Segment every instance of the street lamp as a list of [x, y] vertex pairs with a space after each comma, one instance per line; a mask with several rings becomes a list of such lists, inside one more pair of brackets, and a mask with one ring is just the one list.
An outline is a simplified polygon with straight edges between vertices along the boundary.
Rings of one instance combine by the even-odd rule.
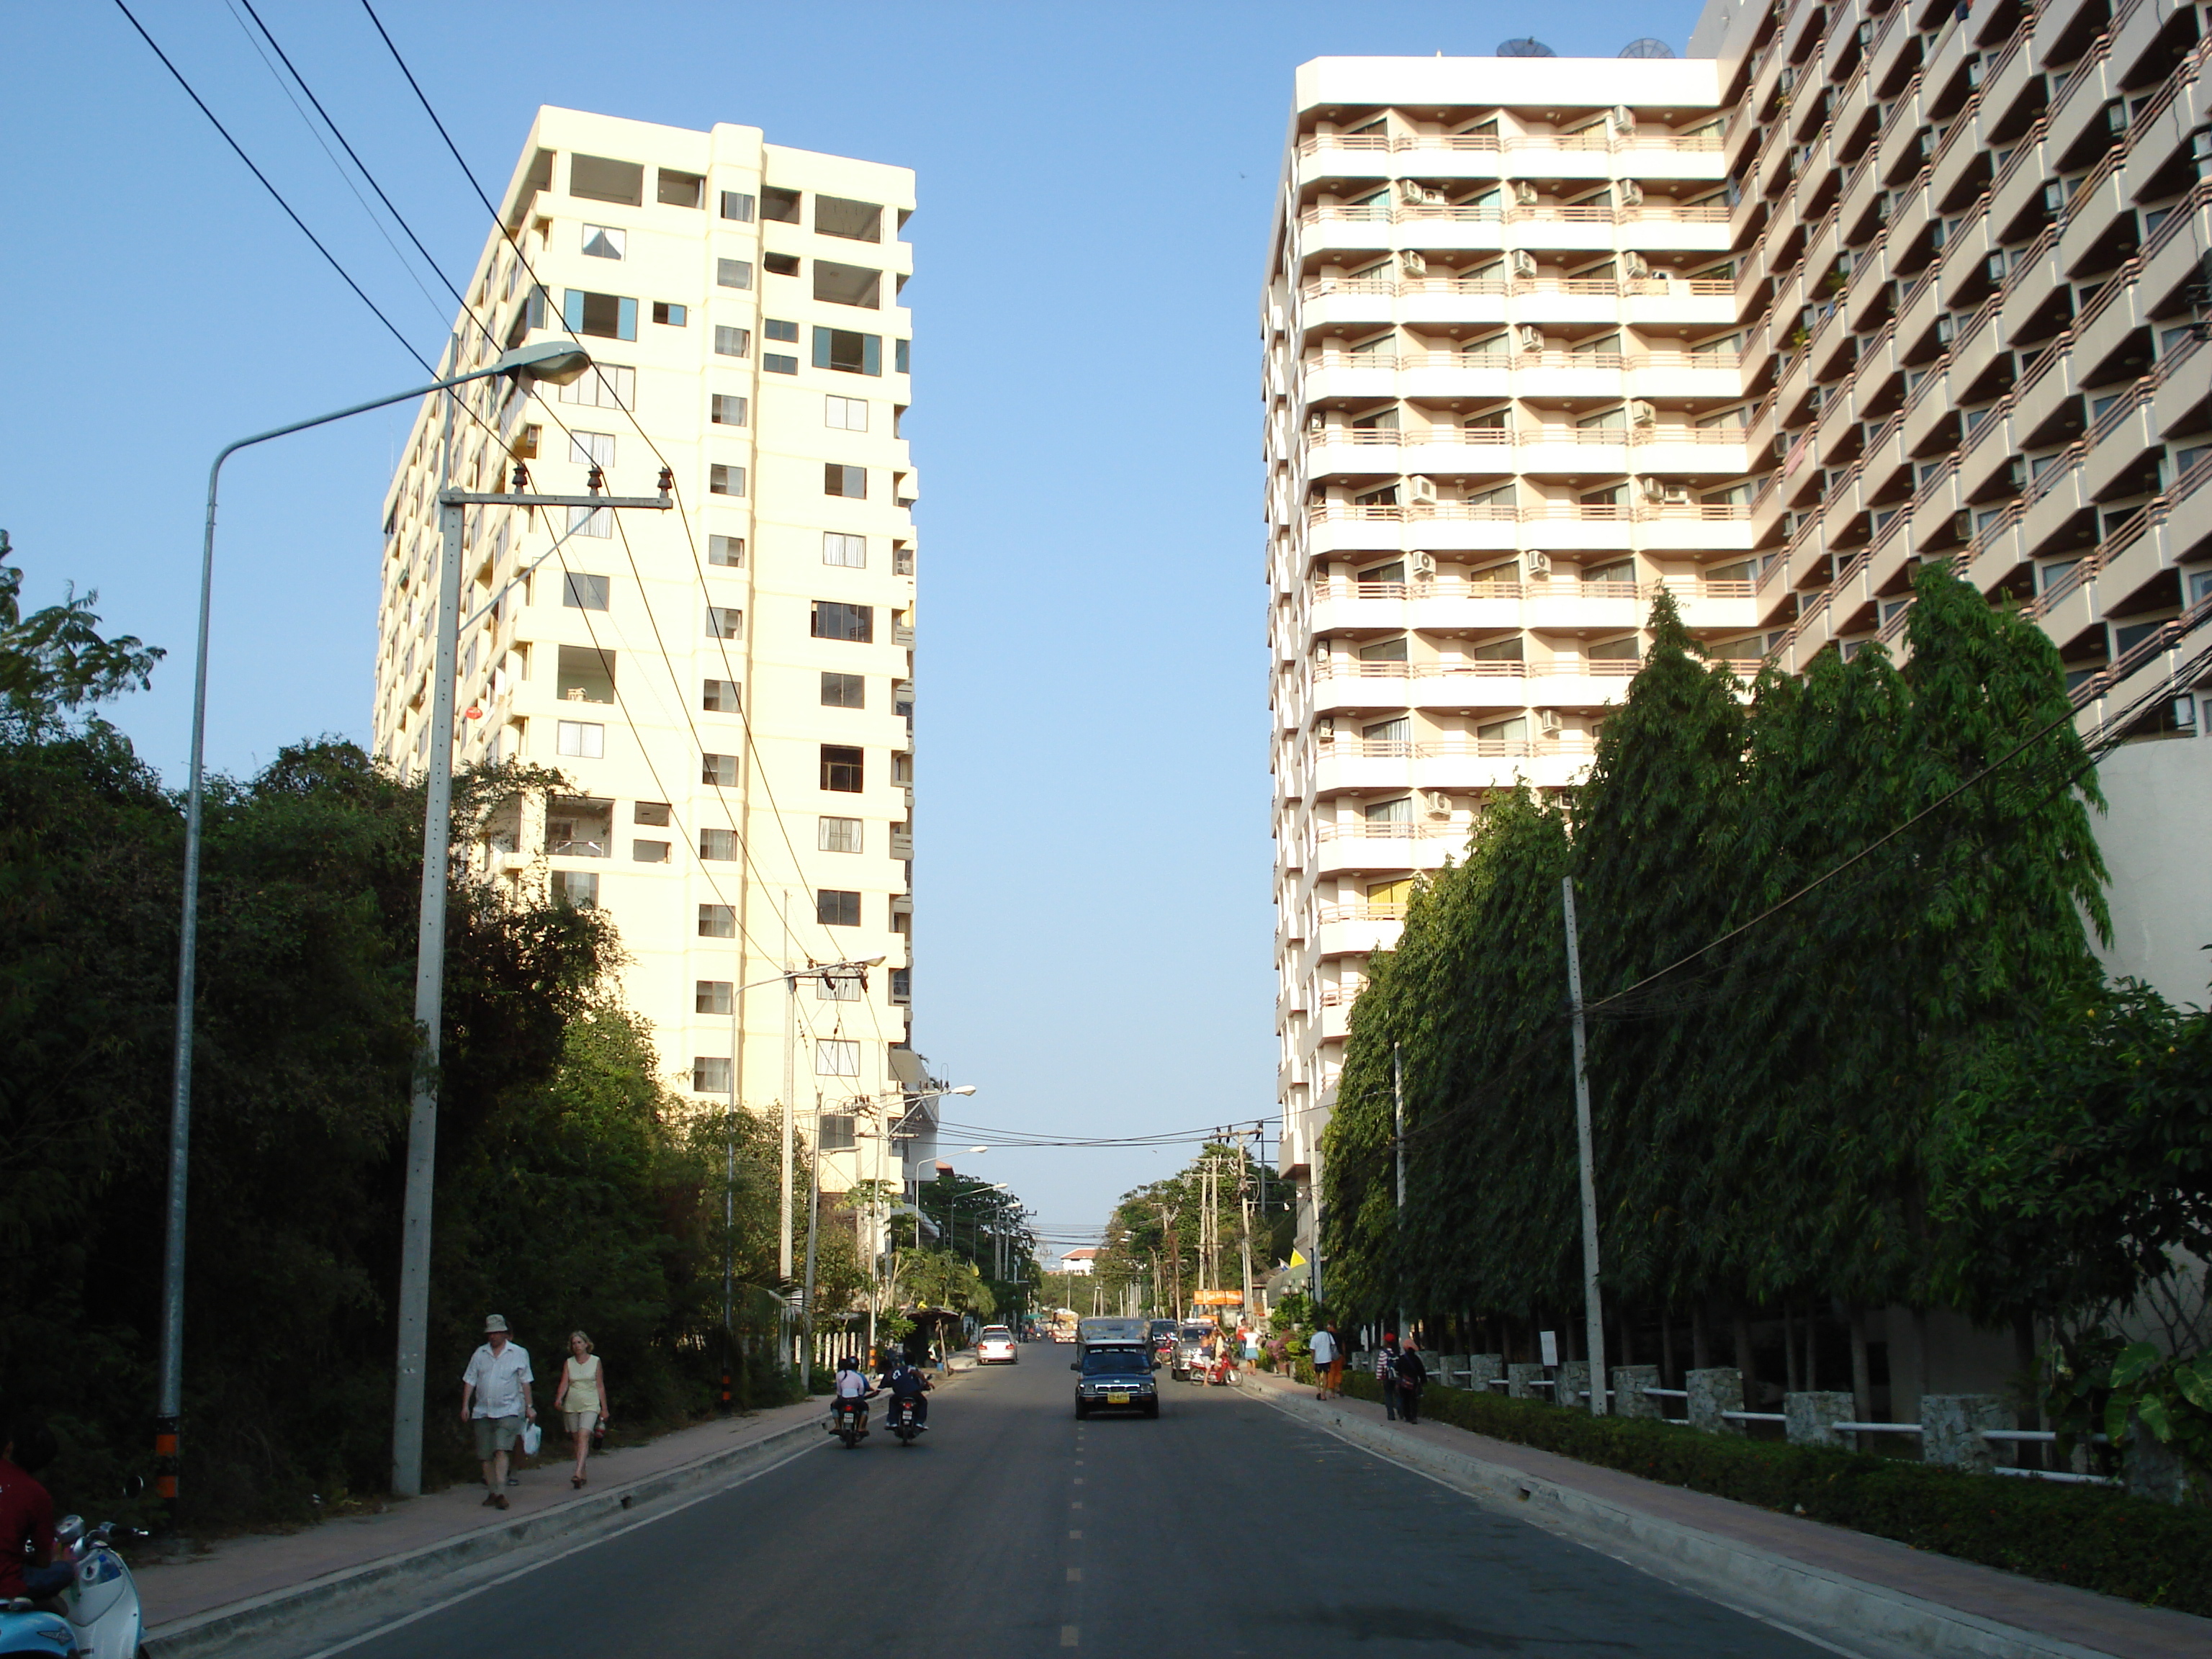
[[[179, 1453], [183, 1304], [198, 894], [202, 847], [204, 738], [215, 534], [220, 472], [232, 453], [268, 441], [494, 376], [509, 374], [556, 384], [571, 383], [592, 368], [589, 355], [575, 342], [546, 340], [510, 349], [485, 367], [242, 438], [222, 447], [210, 465], [204, 532], [191, 735], [173, 1083], [155, 1445], [161, 1471], [156, 1486], [174, 1523]], [[450, 652], [441, 653], [450, 705]]]

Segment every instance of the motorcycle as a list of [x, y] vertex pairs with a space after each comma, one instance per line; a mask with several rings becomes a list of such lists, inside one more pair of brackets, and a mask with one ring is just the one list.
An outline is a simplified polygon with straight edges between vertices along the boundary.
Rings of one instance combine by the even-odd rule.
[[867, 1411], [864, 1398], [840, 1398], [836, 1401], [828, 1427], [829, 1431], [839, 1436], [848, 1449], [854, 1449], [867, 1434]]
[[896, 1397], [891, 1404], [888, 1417], [888, 1426], [903, 1445], [912, 1445], [923, 1430], [923, 1425], [919, 1421], [915, 1400], [911, 1397]]
[[0, 1656], [38, 1654], [53, 1659], [137, 1659], [141, 1652], [141, 1604], [134, 1577], [112, 1544], [118, 1529], [112, 1522], [88, 1529], [81, 1516], [66, 1516], [56, 1528], [56, 1545], [74, 1567], [75, 1577], [61, 1595], [66, 1613], [58, 1615], [22, 1597], [0, 1606]]
[[1204, 1381], [1206, 1386], [1238, 1386], [1242, 1382], [1234, 1357], [1226, 1351], [1218, 1354], [1204, 1370]]

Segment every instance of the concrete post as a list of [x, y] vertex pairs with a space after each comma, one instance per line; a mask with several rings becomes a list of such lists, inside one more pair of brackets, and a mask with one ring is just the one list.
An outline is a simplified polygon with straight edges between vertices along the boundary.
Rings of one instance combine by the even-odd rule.
[[1791, 1444], [1850, 1449], [1850, 1437], [1834, 1431], [1835, 1423], [1855, 1420], [1855, 1396], [1851, 1392], [1810, 1391], [1787, 1394], [1784, 1401], [1787, 1438]]
[[1584, 1392], [1591, 1388], [1589, 1363], [1585, 1360], [1565, 1361], [1558, 1369], [1558, 1380], [1554, 1395], [1554, 1403], [1576, 1410], [1594, 1410]]
[[2000, 1396], [1986, 1395], [1921, 1395], [1920, 1407], [1922, 1457], [1925, 1463], [1984, 1472], [1992, 1466], [1991, 1443], [1982, 1437], [1979, 1430], [2013, 1428], [2013, 1414]]
[[1624, 1364], [1612, 1368], [1612, 1386], [1613, 1389], [1613, 1412], [1622, 1418], [1650, 1419], [1663, 1416], [1661, 1401], [1644, 1394], [1643, 1389], [1659, 1386], [1660, 1368], [1655, 1364]]
[[1544, 1398], [1548, 1395], [1548, 1390], [1532, 1385], [1541, 1383], [1545, 1379], [1546, 1368], [1540, 1364], [1516, 1363], [1505, 1366], [1508, 1397], [1516, 1399]]
[[1688, 1397], [1688, 1419], [1691, 1426], [1705, 1432], [1742, 1434], [1743, 1425], [1722, 1417], [1723, 1411], [1744, 1409], [1742, 1372], [1732, 1366], [1693, 1370], [1686, 1374], [1685, 1384]]
[[1467, 1355], [1446, 1353], [1439, 1356], [1437, 1379], [1448, 1386], [1457, 1388], [1464, 1386], [1464, 1377], [1468, 1359]]
[[2189, 1498], [2191, 1482], [2187, 1470], [2171, 1447], [2158, 1441], [2134, 1414], [2130, 1416], [2131, 1436], [2122, 1456], [2122, 1477], [2129, 1494], [2172, 1504], [2181, 1504]]
[[1504, 1375], [1504, 1363], [1501, 1354], [1474, 1354], [1467, 1357], [1467, 1388], [1473, 1392], [1488, 1394], [1493, 1393], [1492, 1382]]

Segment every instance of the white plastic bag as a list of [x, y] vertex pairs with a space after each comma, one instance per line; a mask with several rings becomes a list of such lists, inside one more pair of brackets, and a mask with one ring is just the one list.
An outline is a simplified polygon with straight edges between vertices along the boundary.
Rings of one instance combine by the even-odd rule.
[[527, 1422], [521, 1437], [521, 1450], [526, 1456], [534, 1457], [538, 1455], [542, 1439], [542, 1429], [540, 1424], [534, 1419]]

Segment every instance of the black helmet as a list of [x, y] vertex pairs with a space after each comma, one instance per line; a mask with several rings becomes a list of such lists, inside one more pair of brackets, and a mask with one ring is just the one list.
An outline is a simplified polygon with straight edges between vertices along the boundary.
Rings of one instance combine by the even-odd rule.
[[856, 1357], [848, 1355], [842, 1358], [840, 1363], [842, 1369], [848, 1370], [857, 1370], [859, 1366], [859, 1362]]

